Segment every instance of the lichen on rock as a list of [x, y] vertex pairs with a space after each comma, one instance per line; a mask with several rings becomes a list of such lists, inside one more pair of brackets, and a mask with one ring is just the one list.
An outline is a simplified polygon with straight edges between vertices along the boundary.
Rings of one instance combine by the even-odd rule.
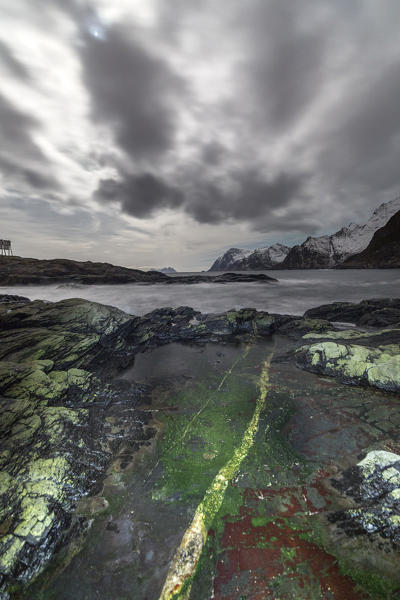
[[388, 539], [400, 549], [400, 455], [382, 450], [375, 450], [368, 453], [356, 466], [344, 471], [341, 478], [333, 480], [334, 486], [354, 501], [354, 506], [345, 510], [334, 513], [330, 516], [332, 522], [338, 523], [340, 527], [350, 534], [361, 532], [368, 535], [377, 534]]
[[372, 348], [356, 344], [340, 343], [336, 341], [325, 341], [301, 347], [296, 351], [296, 361], [298, 365], [316, 372], [339, 377], [346, 383], [357, 384], [366, 384], [390, 391], [400, 391], [400, 346], [393, 344]]

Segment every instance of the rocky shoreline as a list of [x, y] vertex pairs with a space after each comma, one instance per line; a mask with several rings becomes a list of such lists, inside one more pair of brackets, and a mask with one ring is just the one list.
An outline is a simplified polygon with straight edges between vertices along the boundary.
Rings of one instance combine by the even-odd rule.
[[247, 283], [251, 282], [268, 283], [278, 282], [275, 278], [260, 273], [248, 273], [242, 274], [230, 273], [214, 276], [196, 275], [172, 277], [163, 273], [155, 271], [145, 271], [117, 266], [107, 263], [98, 263], [90, 261], [83, 262], [66, 259], [59, 259], [43, 260], [13, 256], [0, 256], [0, 286], [27, 285], [42, 285], [55, 283], [92, 285], [97, 284], [124, 284], [128, 283], [177, 285], [182, 284], [215, 283]]
[[[147, 446], [155, 433], [150, 424], [150, 412], [143, 410], [149, 391], [146, 386], [117, 379], [116, 375], [134, 363], [135, 356], [172, 342], [196, 344], [227, 343], [273, 337], [278, 340], [277, 363], [296, 363], [299, 368], [336, 378], [347, 384], [368, 386], [396, 393], [400, 392], [400, 299], [366, 301], [359, 304], [336, 303], [308, 311], [302, 318], [244, 309], [217, 315], [204, 315], [188, 307], [159, 309], [141, 317], [129, 315], [118, 309], [79, 299], [50, 303], [17, 296], [1, 296], [0, 301], [0, 400], [2, 406], [0, 496], [0, 598], [12, 598], [41, 572], [54, 554], [79, 532], [83, 533], [88, 519], [75, 511], [78, 500], [100, 491], [107, 467], [123, 445], [125, 455], [132, 457], [138, 450]], [[377, 532], [384, 531], [386, 537], [398, 550], [400, 542], [400, 455], [388, 457], [377, 453], [357, 468], [357, 478], [352, 478], [352, 509], [333, 518], [343, 529], [364, 528], [369, 536], [372, 518]], [[360, 517], [359, 509], [370, 496], [371, 485], [376, 490], [370, 519]], [[368, 485], [363, 483], [363, 473], [368, 479]], [[385, 473], [390, 467], [390, 482]], [[105, 507], [101, 503], [93, 512]]]

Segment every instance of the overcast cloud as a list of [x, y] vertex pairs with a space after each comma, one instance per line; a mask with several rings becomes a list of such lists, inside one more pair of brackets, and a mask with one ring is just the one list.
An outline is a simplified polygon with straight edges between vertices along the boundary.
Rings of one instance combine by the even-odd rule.
[[216, 256], [231, 246], [253, 247], [279, 241], [290, 244], [304, 240], [305, 236], [330, 232], [351, 221], [364, 222], [375, 205], [393, 198], [399, 191], [400, 133], [400, 3], [396, 0], [204, 0], [0, 0], [0, 73], [2, 84], [0, 99], [0, 215], [2, 226], [0, 237], [12, 237], [18, 254], [106, 260], [137, 267], [172, 265], [180, 269], [207, 268]]

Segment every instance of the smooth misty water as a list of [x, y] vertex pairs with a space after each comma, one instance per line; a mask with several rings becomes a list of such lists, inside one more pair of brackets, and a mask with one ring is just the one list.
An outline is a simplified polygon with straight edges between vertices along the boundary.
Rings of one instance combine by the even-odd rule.
[[355, 302], [370, 298], [395, 297], [400, 296], [400, 269], [377, 270], [324, 270], [306, 271], [302, 270], [286, 271], [264, 271], [280, 281], [276, 284], [245, 283], [219, 284], [169, 285], [157, 284], [94, 285], [58, 284], [46, 286], [28, 286], [0, 287], [0, 293], [6, 293], [24, 295], [32, 299], [43, 299], [55, 301], [67, 298], [78, 297], [118, 307], [131, 314], [141, 315], [158, 308], [168, 306], [175, 307], [186, 305], [205, 313], [219, 312], [246, 307], [250, 307], [271, 312], [294, 314], [303, 314], [305, 310], [322, 304], [339, 301], [350, 301]]

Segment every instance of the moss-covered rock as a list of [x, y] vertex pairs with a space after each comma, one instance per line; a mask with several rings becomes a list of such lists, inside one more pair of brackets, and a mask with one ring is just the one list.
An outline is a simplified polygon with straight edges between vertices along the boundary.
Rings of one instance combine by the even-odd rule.
[[[93, 427], [93, 418], [85, 406], [93, 406], [99, 393], [105, 400], [111, 392], [101, 378], [102, 365], [108, 364], [110, 357], [110, 337], [114, 339], [123, 324], [131, 320], [130, 316], [116, 309], [81, 300], [69, 300], [53, 304], [42, 302], [26, 302], [20, 299], [11, 299], [1, 304], [0, 319], [0, 406], [2, 416], [0, 427], [1, 450], [0, 457], [0, 590], [17, 581], [27, 581], [40, 570], [53, 551], [62, 533], [70, 521], [70, 515], [77, 499], [90, 490], [110, 456], [101, 433], [102, 422]], [[99, 433], [99, 439], [91, 439], [89, 428]]]

